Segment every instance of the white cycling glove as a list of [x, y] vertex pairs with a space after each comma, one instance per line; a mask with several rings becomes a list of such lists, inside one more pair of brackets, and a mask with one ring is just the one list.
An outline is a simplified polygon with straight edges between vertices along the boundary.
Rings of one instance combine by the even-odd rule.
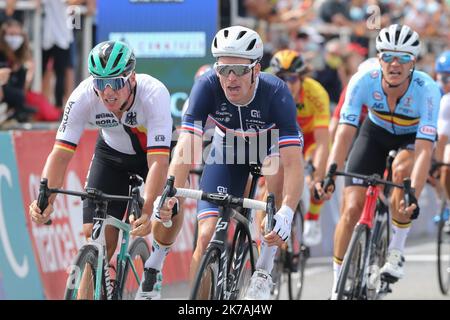
[[[161, 196], [158, 196], [155, 200], [153, 204], [153, 216], [156, 220], [161, 222], [160, 212], [157, 208], [161, 200]], [[177, 198], [174, 199], [176, 199], [176, 203], [174, 207], [172, 209], [172, 216], [176, 215], [178, 213], [178, 209], [179, 203]], [[167, 227], [171, 227], [172, 223], [172, 221], [168, 221], [162, 224]]]
[[276, 223], [273, 230], [281, 237], [283, 241], [285, 241], [289, 238], [291, 231], [291, 224], [293, 219], [294, 211], [289, 207], [285, 205], [283, 205], [277, 212], [274, 216]]

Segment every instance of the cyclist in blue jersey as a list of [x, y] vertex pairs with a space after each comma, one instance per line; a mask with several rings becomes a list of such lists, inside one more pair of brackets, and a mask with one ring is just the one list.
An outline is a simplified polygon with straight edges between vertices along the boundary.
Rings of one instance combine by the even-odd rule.
[[[248, 299], [270, 299], [271, 275], [276, 249], [289, 237], [294, 210], [298, 204], [303, 187], [303, 166], [302, 151], [303, 139], [296, 121], [296, 106], [285, 83], [273, 75], [261, 72], [260, 60], [263, 54], [263, 44], [259, 35], [253, 30], [239, 26], [234, 26], [218, 31], [211, 45], [212, 54], [217, 59], [213, 69], [195, 81], [189, 97], [189, 104], [182, 120], [182, 130], [169, 169], [169, 174], [175, 176], [175, 187], [184, 187], [192, 164], [193, 153], [201, 150], [203, 129], [208, 118], [216, 125], [211, 149], [205, 163], [200, 188], [207, 192], [221, 192], [243, 197], [251, 162], [273, 164], [278, 162], [282, 163], [283, 170], [266, 170], [269, 191], [274, 193], [279, 203], [274, 230], [264, 236], [259, 258], [246, 297]], [[203, 254], [212, 236], [218, 219], [219, 211], [217, 206], [204, 201], [198, 201], [198, 241], [193, 256], [190, 272], [191, 280], [195, 274]], [[154, 235], [164, 240], [160, 247], [167, 251], [174, 242], [183, 222], [183, 211], [172, 217], [172, 209], [176, 202], [182, 203], [182, 199], [170, 198], [160, 212], [155, 212], [163, 223], [172, 219], [173, 225], [168, 229], [158, 226], [160, 230], [154, 230]], [[155, 282], [154, 277], [145, 278], [144, 283], [150, 283], [151, 288]], [[160, 255], [158, 271], [162, 269], [163, 255]], [[276, 135], [276, 141], [270, 138]]]
[[[437, 59], [435, 65], [436, 79], [440, 87], [443, 94], [440, 103], [440, 108], [438, 118], [438, 141], [436, 146], [435, 157], [438, 162], [444, 161], [442, 162], [450, 163], [450, 118], [450, 51], [444, 51]], [[445, 166], [441, 167], [441, 184], [445, 187], [447, 198], [450, 194], [450, 168]]]
[[[382, 275], [394, 282], [404, 275], [403, 267], [404, 261], [403, 253], [405, 243], [411, 224], [411, 220], [417, 218], [419, 211], [417, 201], [426, 181], [428, 170], [430, 166], [433, 144], [436, 138], [437, 117], [439, 109], [440, 92], [436, 83], [425, 73], [415, 70], [415, 64], [420, 48], [419, 34], [407, 26], [395, 24], [381, 30], [376, 39], [376, 46], [381, 68], [355, 74], [349, 83], [334, 143], [327, 164], [337, 163], [341, 169], [357, 128], [362, 104], [367, 105], [369, 110], [368, 116], [363, 125], [350, 153], [346, 167], [346, 171], [367, 175], [376, 173], [383, 174], [387, 153], [393, 149], [400, 150], [393, 164], [393, 181], [401, 184], [404, 178], [411, 177], [412, 183], [415, 193], [411, 205], [405, 208], [402, 198], [404, 193], [396, 187], [392, 195], [392, 214], [393, 234], [386, 263], [380, 270]], [[360, 180], [348, 178], [345, 183], [344, 196], [341, 217], [336, 227], [333, 260], [334, 280], [332, 294], [334, 299], [336, 284], [344, 255], [354, 227], [362, 212], [367, 186], [361, 184]], [[323, 190], [319, 182], [316, 186], [322, 198], [329, 199], [334, 188]]]

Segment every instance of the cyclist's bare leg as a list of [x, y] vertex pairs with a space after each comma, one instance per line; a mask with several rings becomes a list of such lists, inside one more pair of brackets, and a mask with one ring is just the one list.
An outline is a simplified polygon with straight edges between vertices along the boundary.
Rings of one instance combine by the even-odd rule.
[[348, 186], [344, 188], [342, 209], [340, 218], [336, 226], [334, 238], [334, 256], [342, 260], [344, 256], [351, 238], [353, 230], [361, 215], [364, 205], [365, 199], [366, 187], [358, 186]]
[[[410, 177], [414, 162], [414, 151], [408, 150], [401, 150], [397, 155], [392, 165], [393, 174], [392, 179], [394, 183], [402, 184], [404, 178]], [[405, 224], [410, 222], [410, 217], [406, 216], [399, 213], [400, 202], [403, 198], [403, 192], [400, 188], [395, 188], [392, 192], [391, 200], [392, 210], [392, 218], [396, 221], [400, 223]]]
[[[159, 243], [163, 245], [168, 246], [172, 245], [175, 241], [178, 234], [183, 224], [184, 219], [184, 215], [183, 210], [178, 210], [178, 214], [172, 217], [172, 225], [170, 228], [166, 228], [163, 224], [158, 221], [152, 220], [152, 233], [155, 240]], [[182, 204], [179, 205], [182, 207]]]
[[[212, 237], [214, 233], [215, 228], [218, 218], [210, 217], [197, 221], [198, 225], [198, 235], [197, 240], [196, 247], [193, 253], [189, 273], [189, 278], [192, 285], [198, 270], [201, 260]], [[206, 299], [210, 285], [208, 282], [204, 282], [203, 288], [200, 288], [200, 292], [198, 298], [202, 299], [202, 298]]]
[[[92, 280], [93, 280], [92, 270], [91, 270], [89, 265], [87, 265], [82, 276], [79, 287], [77, 299], [82, 299], [93, 300], [93, 288], [94, 284]], [[105, 229], [105, 233], [107, 253], [107, 259], [108, 264], [115, 251], [117, 244], [118, 237], [119, 231], [117, 228], [108, 225]], [[93, 223], [87, 223], [83, 225], [83, 232], [86, 240], [90, 238], [92, 234], [93, 227]]]

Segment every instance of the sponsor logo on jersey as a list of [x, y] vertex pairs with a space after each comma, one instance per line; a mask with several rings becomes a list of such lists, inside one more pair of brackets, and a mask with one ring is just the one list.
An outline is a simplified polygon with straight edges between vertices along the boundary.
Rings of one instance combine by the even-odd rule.
[[261, 118], [261, 115], [260, 110], [251, 110], [252, 111], [250, 113], [251, 117], [255, 118], [259, 118], [257, 119]]
[[414, 80], [415, 84], [416, 82], [421, 88], [424, 84], [424, 81], [422, 79], [418, 78], [417, 78], [415, 79]]
[[163, 135], [156, 135], [155, 137], [155, 141], [158, 142], [164, 142], [165, 140], [165, 136]]
[[137, 113], [132, 111], [133, 112], [127, 112], [126, 119], [125, 118], [125, 123], [131, 126], [133, 126], [137, 125]]
[[351, 114], [341, 113], [341, 117], [343, 120], [353, 122], [357, 120], [357, 115], [353, 114]]
[[432, 126], [426, 125], [424, 126], [422, 126], [419, 131], [424, 134], [427, 135], [435, 135], [436, 133], [436, 128]]
[[73, 101], [69, 101], [71, 102], [68, 102], [65, 108], [63, 117], [62, 121], [58, 130], [61, 132], [65, 132], [67, 126], [69, 115], [71, 111], [73, 104], [75, 104], [75, 102]]
[[412, 106], [411, 105], [412, 100], [413, 100], [411, 96], [409, 96], [405, 98], [403, 106], [408, 107]]
[[380, 101], [378, 100], [382, 100], [383, 97], [381, 92], [377, 91], [374, 91], [373, 93], [373, 97], [374, 99]]
[[114, 119], [111, 119], [107, 118], [109, 119], [104, 119], [96, 120], [95, 123], [98, 127], [115, 127], [119, 125], [118, 121]]
[[384, 104], [382, 103], [374, 103], [372, 107], [372, 108], [376, 110], [380, 110], [384, 109]]
[[375, 78], [379, 77], [379, 70], [375, 70], [371, 72], [370, 75], [371, 78]]
[[220, 107], [221, 112], [222, 111], [226, 111], [227, 109], [227, 104], [226, 103], [222, 103]]

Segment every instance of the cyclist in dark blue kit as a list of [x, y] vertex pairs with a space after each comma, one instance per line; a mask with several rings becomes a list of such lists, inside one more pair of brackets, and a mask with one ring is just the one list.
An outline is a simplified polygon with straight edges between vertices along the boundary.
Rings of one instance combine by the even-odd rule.
[[[283, 81], [272, 75], [261, 72], [260, 60], [263, 54], [263, 44], [259, 35], [253, 30], [238, 25], [220, 30], [216, 35], [211, 46], [213, 56], [217, 59], [213, 70], [206, 73], [195, 82], [189, 98], [189, 104], [182, 121], [182, 132], [178, 141], [169, 170], [169, 175], [175, 176], [175, 187], [184, 187], [195, 155], [201, 149], [203, 129], [208, 117], [215, 125], [215, 132], [210, 152], [202, 175], [200, 187], [203, 191], [228, 193], [237, 196], [243, 196], [249, 173], [250, 163], [255, 161], [261, 164], [268, 164], [268, 170], [262, 170], [268, 182], [269, 191], [275, 193], [275, 197], [279, 201], [274, 230], [264, 236], [259, 258], [245, 299], [269, 299], [272, 282], [270, 275], [276, 250], [289, 237], [294, 210], [298, 204], [303, 187], [303, 163], [302, 154], [303, 138], [296, 122], [296, 106], [288, 89]], [[202, 256], [212, 236], [217, 222], [219, 210], [216, 206], [204, 201], [198, 201], [198, 239], [191, 266], [190, 275], [194, 277]], [[182, 209], [180, 213], [172, 218], [173, 226], [167, 229], [163, 227], [155, 231], [159, 239], [164, 239], [166, 248], [173, 244], [183, 222]], [[157, 215], [162, 222], [170, 221], [172, 213], [171, 209], [178, 200], [172, 197]], [[155, 283], [153, 275], [143, 282]], [[283, 170], [278, 170], [277, 163], [282, 165]]]

